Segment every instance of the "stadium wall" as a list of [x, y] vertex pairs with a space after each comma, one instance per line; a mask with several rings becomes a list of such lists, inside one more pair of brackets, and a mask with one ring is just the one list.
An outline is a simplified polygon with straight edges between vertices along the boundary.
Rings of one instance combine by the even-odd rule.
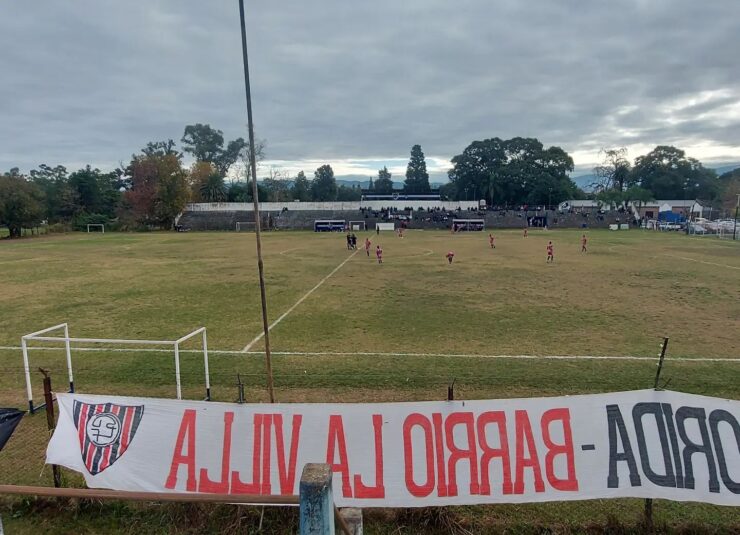
[[[523, 228], [532, 223], [532, 218], [546, 218], [548, 228], [608, 228], [610, 224], [633, 223], [631, 215], [625, 212], [611, 211], [603, 214], [593, 213], [563, 213], [556, 211], [524, 211], [514, 210], [502, 211], [452, 210], [419, 211], [397, 210], [390, 218], [400, 224], [399, 217], [413, 217], [406, 222], [409, 229], [449, 229], [453, 218], [469, 219], [474, 218], [483, 218], [487, 229], [502, 229]], [[365, 209], [343, 210], [305, 209], [310, 203], [302, 203], [301, 209], [261, 211], [261, 222], [264, 229], [291, 230], [314, 230], [314, 221], [322, 219], [333, 219], [349, 221], [364, 221], [368, 230], [374, 230], [376, 222], [390, 221], [384, 211]], [[211, 230], [234, 231], [237, 222], [254, 222], [254, 213], [246, 210], [185, 210], [179, 220], [180, 225], [191, 230]], [[242, 203], [223, 203], [234, 204], [243, 207]], [[279, 204], [281, 203], [263, 203], [263, 205]], [[349, 203], [332, 203], [338, 205]], [[540, 223], [544, 219], [537, 219]]]
[[[426, 210], [430, 208], [454, 211], [458, 209], [465, 210], [478, 208], [478, 201], [454, 201], [456, 202], [427, 200], [417, 201], [392, 201], [388, 200], [382, 201], [371, 201], [335, 202], [302, 202], [298, 201], [282, 202], [260, 202], [260, 211], [271, 212], [280, 212], [285, 210], [294, 211], [324, 211], [328, 212], [345, 211], [358, 211], [363, 208], [373, 210], [392, 209], [403, 210], [409, 208], [416, 210], [422, 208]], [[191, 203], [186, 206], [186, 212], [230, 212], [234, 211], [245, 212], [253, 211], [253, 203]]]

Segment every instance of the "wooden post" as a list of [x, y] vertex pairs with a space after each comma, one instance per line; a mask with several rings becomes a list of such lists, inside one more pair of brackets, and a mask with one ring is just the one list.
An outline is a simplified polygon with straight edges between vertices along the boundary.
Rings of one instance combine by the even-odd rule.
[[[39, 370], [44, 376], [43, 385], [45, 402], [46, 406], [47, 423], [49, 431], [53, 431], [55, 427], [54, 406], [53, 401], [51, 379], [46, 370], [39, 368]], [[61, 473], [58, 465], [52, 465], [53, 480], [55, 489], [61, 487]]]
[[300, 535], [335, 535], [334, 506], [332, 494], [332, 470], [328, 464], [309, 463], [304, 466], [299, 486], [300, 504]]
[[238, 399], [237, 403], [241, 404], [245, 403], [245, 396], [244, 385], [240, 377], [240, 374], [237, 374]]
[[252, 183], [254, 219], [255, 223], [255, 232], [258, 266], [265, 349], [265, 359], [267, 378], [267, 384], [270, 403], [275, 403], [273, 374], [272, 369], [270, 339], [264, 273], [264, 267], [262, 255], [260, 215], [256, 163], [256, 151], [252, 112], [251, 89], [249, 73], [245, 17], [244, 0], [239, 0], [242, 45], [242, 49], [248, 124], [249, 144], [249, 155]]
[[362, 509], [358, 508], [342, 508], [340, 511], [340, 516], [345, 523], [351, 535], [363, 535], [363, 524]]
[[[645, 527], [648, 532], [652, 532], [654, 528], [653, 513], [653, 500], [648, 497], [645, 501], [644, 511]], [[668, 337], [664, 337], [659, 356], [659, 360], [654, 381], [654, 389], [658, 390], [660, 375], [661, 373], [669, 339]]]

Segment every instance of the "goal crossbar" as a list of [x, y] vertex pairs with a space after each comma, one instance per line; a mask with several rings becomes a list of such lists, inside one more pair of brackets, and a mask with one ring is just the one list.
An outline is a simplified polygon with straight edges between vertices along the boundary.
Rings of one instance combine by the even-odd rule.
[[[22, 336], [21, 341], [25, 378], [29, 409], [32, 414], [45, 406], [34, 406], [30, 372], [29, 351], [35, 348], [29, 347], [29, 342], [35, 341], [40, 342], [64, 342], [70, 393], [75, 391], [72, 361], [72, 350], [71, 343], [107, 344], [124, 345], [171, 345], [174, 351], [176, 388], [177, 399], [182, 399], [180, 364], [180, 345], [192, 338], [201, 335], [204, 366], [206, 395], [205, 399], [210, 400], [211, 396], [206, 327], [201, 327], [175, 340], [114, 339], [70, 337], [68, 323], [63, 323]], [[46, 333], [63, 330], [64, 336], [50, 336]]]
[[237, 221], [235, 224], [235, 230], [238, 232], [242, 230], [243, 229], [247, 229], [254, 230], [256, 226], [255, 222], [253, 221]]
[[105, 233], [105, 225], [103, 224], [87, 224], [87, 233], [91, 233], [90, 232], [91, 227], [98, 227], [100, 228], [102, 233]]

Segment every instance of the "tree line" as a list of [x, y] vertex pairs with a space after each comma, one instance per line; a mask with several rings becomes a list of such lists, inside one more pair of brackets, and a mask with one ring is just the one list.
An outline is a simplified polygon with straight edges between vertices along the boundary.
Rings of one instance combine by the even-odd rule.
[[675, 147], [660, 145], [647, 154], [636, 157], [633, 163], [627, 158], [627, 148], [606, 149], [601, 151], [601, 162], [594, 170], [595, 179], [591, 186], [595, 198], [610, 204], [620, 204], [633, 201], [645, 202], [657, 199], [689, 200], [696, 199], [710, 202], [727, 213], [735, 204], [735, 195], [740, 192], [740, 167], [719, 177], [714, 170], [706, 168], [698, 160], [686, 156], [684, 151]]
[[[14, 169], [0, 175], [0, 224], [9, 227], [11, 237], [19, 236], [22, 229], [38, 226], [42, 221], [63, 227], [83, 228], [90, 223], [105, 223], [123, 229], [169, 228], [188, 202], [252, 202], [252, 187], [248, 157], [252, 149], [242, 137], [226, 142], [223, 132], [205, 123], [185, 126], [180, 147], [172, 140], [150, 142], [126, 164], [119, 165], [114, 171], [105, 172], [90, 166], [71, 172], [63, 166], [42, 165], [25, 175]], [[565, 200], [592, 197], [608, 203], [620, 203], [635, 200], [698, 198], [734, 206], [734, 194], [740, 192], [740, 169], [721, 177], [676, 147], [660, 146], [631, 163], [623, 148], [602, 151], [602, 161], [594, 171], [593, 192], [587, 195], [569, 178], [573, 168], [573, 159], [560, 147], [546, 147], [536, 138], [496, 138], [473, 142], [452, 159], [448, 182], [438, 190], [446, 200], [485, 199], [491, 205], [553, 205]], [[338, 184], [331, 165], [317, 167], [310, 180], [302, 170], [294, 178], [273, 170], [257, 183], [259, 200], [277, 202], [294, 201], [358, 201], [362, 194], [362, 189]], [[380, 169], [376, 178], [370, 180], [369, 191], [378, 194], [427, 194], [432, 192], [424, 154], [420, 145], [413, 145], [403, 182], [397, 190], [387, 166]], [[265, 144], [259, 141], [254, 148], [256, 160], [264, 160]], [[182, 160], [187, 152], [195, 162], [186, 169]]]

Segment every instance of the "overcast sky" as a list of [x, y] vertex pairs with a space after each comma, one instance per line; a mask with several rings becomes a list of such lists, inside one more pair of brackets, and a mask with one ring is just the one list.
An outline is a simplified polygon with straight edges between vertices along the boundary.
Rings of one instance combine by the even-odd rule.
[[[533, 136], [547, 145], [559, 145], [573, 156], [580, 172], [589, 171], [601, 147], [628, 146], [632, 158], [659, 144], [675, 144], [703, 161], [740, 161], [740, 0], [526, 0], [376, 0], [368, 3], [343, 0], [247, 0], [247, 21], [256, 133], [267, 142], [267, 164], [310, 174], [319, 164], [331, 163], [337, 174], [373, 174], [386, 163], [400, 180], [412, 144], [420, 143], [436, 176], [449, 167], [449, 159], [474, 140], [492, 137]], [[180, 139], [185, 124], [203, 122], [223, 130], [228, 139], [247, 135], [237, 1], [149, 0], [0, 1], [0, 171], [16, 166], [26, 171], [42, 163], [113, 168], [151, 140]]]

